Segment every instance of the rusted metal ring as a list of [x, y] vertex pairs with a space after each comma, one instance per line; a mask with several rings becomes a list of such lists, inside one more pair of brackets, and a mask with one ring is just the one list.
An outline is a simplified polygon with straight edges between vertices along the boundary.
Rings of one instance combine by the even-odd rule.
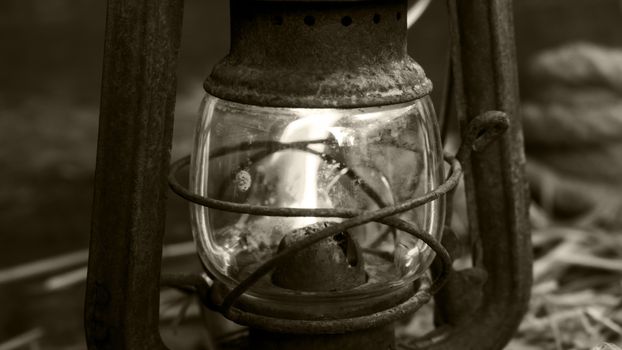
[[405, 301], [391, 308], [370, 314], [356, 317], [336, 319], [308, 320], [285, 319], [261, 315], [244, 311], [234, 307], [227, 310], [223, 315], [230, 320], [236, 323], [261, 329], [267, 331], [294, 334], [337, 334], [366, 329], [381, 326], [395, 321], [405, 317], [411, 314], [430, 301], [432, 294], [429, 278], [425, 277], [421, 279], [421, 285], [418, 291]]

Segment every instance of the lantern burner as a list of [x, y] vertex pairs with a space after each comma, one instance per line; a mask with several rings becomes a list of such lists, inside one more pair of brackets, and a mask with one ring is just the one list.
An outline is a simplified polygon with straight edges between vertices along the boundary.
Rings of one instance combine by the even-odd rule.
[[[324, 239], [295, 254], [281, 265], [276, 268], [272, 275], [272, 281], [275, 285], [285, 288], [301, 291], [317, 291], [324, 292], [345, 290], [358, 287], [367, 281], [363, 256], [359, 244], [345, 231]], [[283, 237], [278, 248], [279, 253], [290, 247], [293, 243], [302, 239], [312, 233], [332, 225], [328, 222], [319, 222], [296, 230]]]

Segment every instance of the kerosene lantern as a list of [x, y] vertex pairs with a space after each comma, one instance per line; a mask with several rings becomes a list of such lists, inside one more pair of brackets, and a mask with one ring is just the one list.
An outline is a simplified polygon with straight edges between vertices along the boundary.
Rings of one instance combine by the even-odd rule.
[[[231, 0], [231, 46], [229, 55], [216, 65], [204, 85], [206, 92], [196, 130], [193, 154], [172, 164], [170, 184], [175, 192], [191, 202], [191, 221], [198, 254], [210, 281], [197, 277], [163, 276], [164, 284], [193, 287], [207, 305], [233, 321], [249, 327], [248, 335], [221, 344], [223, 349], [386, 349], [455, 346], [461, 342], [467, 349], [494, 349], [507, 340], [508, 329], [488, 344], [481, 331], [492, 328], [490, 322], [499, 319], [505, 308], [497, 303], [515, 300], [509, 326], [498, 325], [512, 330], [525, 304], [524, 292], [529, 283], [523, 276], [529, 260], [525, 244], [520, 125], [506, 117], [515, 110], [515, 92], [511, 40], [505, 26], [494, 21], [508, 17], [507, 1], [486, 3], [482, 8], [450, 4], [452, 19], [454, 89], [463, 137], [457, 159], [443, 153], [435, 112], [429, 96], [433, 86], [421, 67], [406, 54], [406, 0], [323, 1], [309, 0]], [[137, 297], [138, 283], [147, 288], [158, 258], [139, 249], [155, 249], [162, 240], [143, 228], [131, 232], [123, 243], [99, 236], [98, 211], [105, 218], [118, 208], [105, 203], [102, 192], [97, 192], [87, 302], [87, 334], [91, 345], [118, 343], [130, 348], [160, 343], [147, 334], [153, 326], [153, 294], [149, 291], [144, 302]], [[474, 263], [471, 269], [451, 274], [452, 235], [444, 236], [447, 197], [462, 176], [462, 163], [466, 169]], [[438, 332], [420, 340], [395, 341], [394, 322], [413, 313], [437, 292]], [[161, 159], [147, 152], [164, 137], [170, 143], [170, 127], [137, 122], [139, 157], [120, 160], [132, 176], [132, 160], [145, 176]], [[161, 31], [162, 38], [175, 38], [175, 6], [144, 7], [145, 16], [161, 26], [146, 24], [145, 30]], [[122, 320], [123, 336], [110, 342], [111, 327], [102, 332], [100, 324], [110, 324], [111, 314]], [[160, 176], [140, 183], [127, 183], [127, 188], [155, 193]], [[103, 312], [115, 297], [134, 311]], [[101, 265], [105, 258], [128, 276], [125, 280], [109, 275], [112, 268]], [[189, 166], [190, 187], [180, 186], [177, 172]], [[100, 246], [115, 243], [124, 251], [107, 257]], [[494, 142], [510, 125], [511, 143], [499, 146]], [[494, 35], [490, 42], [474, 44], [470, 35]], [[496, 63], [474, 78], [473, 72], [482, 61]], [[105, 182], [105, 157], [98, 158], [99, 180]], [[459, 35], [470, 22], [479, 24], [472, 34]], [[482, 49], [482, 60], [461, 58], [460, 54], [475, 54]], [[119, 4], [120, 14], [141, 16]], [[150, 216], [133, 205], [127, 212]], [[150, 42], [133, 43], [159, 52]], [[101, 276], [116, 280], [112, 290]], [[146, 68], [171, 72], [156, 63]], [[132, 40], [109, 33], [109, 40]], [[493, 178], [481, 178], [489, 165]], [[486, 222], [500, 211], [504, 211], [491, 225]], [[479, 337], [481, 347], [466, 345]], [[489, 210], [486, 199], [501, 206]], [[473, 325], [474, 319], [485, 315], [480, 325]], [[478, 92], [465, 89], [484, 84]], [[458, 21], [458, 13], [466, 13], [464, 22]], [[482, 98], [488, 91], [499, 98]], [[140, 318], [148, 326], [134, 326]], [[161, 130], [148, 137], [149, 128]], [[150, 205], [138, 198], [138, 207]], [[150, 206], [159, 209], [160, 198]], [[497, 153], [506, 157], [496, 162]]]
[[[434, 251], [415, 235], [425, 234], [440, 240], [445, 207], [442, 196], [422, 206], [402, 211], [391, 218], [410, 230], [376, 222], [338, 228], [346, 218], [401, 204], [433, 191], [444, 182], [442, 150], [436, 118], [429, 95], [432, 85], [420, 66], [406, 54], [406, 1], [366, 2], [313, 2], [231, 1], [232, 40], [230, 54], [216, 66], [204, 85], [207, 93], [201, 109], [190, 170], [190, 193], [228, 203], [231, 207], [192, 205], [192, 223], [199, 254], [206, 269], [222, 290], [233, 290], [267, 262], [317, 234], [317, 242], [287, 256], [236, 299], [226, 298], [221, 302], [255, 317], [272, 317], [294, 325], [296, 321], [317, 322], [367, 316], [398, 306], [415, 294], [415, 285], [433, 261]], [[377, 330], [359, 327], [367, 332], [350, 336], [360, 340], [359, 348], [390, 348], [394, 341], [389, 321]], [[274, 334], [268, 338], [264, 331], [279, 332], [277, 325], [263, 325], [258, 320], [252, 323], [252, 348], [275, 347]], [[343, 348], [343, 336], [332, 342], [326, 340], [333, 331], [318, 332], [324, 336], [322, 348]], [[283, 339], [291, 347], [318, 348], [305, 337], [295, 340]]]

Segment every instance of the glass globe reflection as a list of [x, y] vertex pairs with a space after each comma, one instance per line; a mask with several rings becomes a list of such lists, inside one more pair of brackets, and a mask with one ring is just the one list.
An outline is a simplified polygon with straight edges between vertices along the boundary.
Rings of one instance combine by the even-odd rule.
[[[402, 104], [350, 109], [261, 107], [226, 101], [207, 94], [204, 100], [196, 134], [190, 174], [190, 187], [194, 193], [225, 201], [283, 208], [349, 208], [367, 211], [397, 204], [426, 193], [439, 186], [443, 180], [442, 153], [434, 111], [430, 99], [426, 97]], [[232, 213], [191, 204], [193, 232], [202, 262], [210, 274], [230, 287], [235, 286], [259, 265], [269, 259], [296, 236], [344, 220], [339, 218], [293, 217], [277, 217]], [[368, 223], [333, 237], [335, 247], [341, 247], [350, 268], [356, 268], [351, 289], [339, 294], [342, 298], [356, 298], [377, 294], [410, 283], [422, 275], [431, 264], [434, 254], [428, 246], [412, 235], [377, 223]], [[279, 275], [283, 270], [278, 270], [251, 288], [248, 293], [258, 298], [288, 299], [292, 302], [311, 300], [332, 288], [314, 288], [313, 284], [301, 289], [307, 293], [295, 292]], [[397, 215], [440, 240], [445, 203], [442, 198]], [[299, 262], [310, 261], [305, 256]]]

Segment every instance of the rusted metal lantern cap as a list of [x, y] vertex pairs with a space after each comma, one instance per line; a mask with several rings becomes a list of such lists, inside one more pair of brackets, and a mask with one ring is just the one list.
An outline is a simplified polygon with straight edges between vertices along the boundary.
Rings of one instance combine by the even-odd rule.
[[406, 24], [407, 1], [403, 0], [339, 1], [319, 1], [231, 0], [231, 42], [230, 53], [216, 66], [204, 85], [207, 92], [219, 98], [254, 105], [278, 107], [337, 107], [344, 108], [385, 105], [406, 102], [429, 94], [433, 86], [422, 69], [406, 52], [407, 29]]

